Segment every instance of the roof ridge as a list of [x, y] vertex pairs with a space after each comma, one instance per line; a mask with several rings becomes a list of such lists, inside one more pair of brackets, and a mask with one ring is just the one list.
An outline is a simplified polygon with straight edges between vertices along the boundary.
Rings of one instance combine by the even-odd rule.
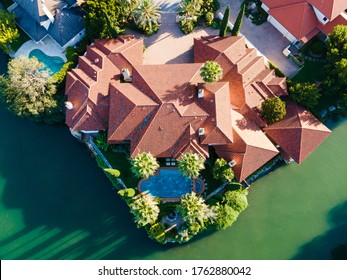
[[135, 110], [136, 106], [135, 105], [126, 117], [118, 127], [114, 130], [112, 134], [107, 137], [108, 139], [112, 138], [117, 131], [118, 131], [119, 127], [121, 127], [122, 124], [124, 124], [125, 120], [129, 117], [134, 110]]

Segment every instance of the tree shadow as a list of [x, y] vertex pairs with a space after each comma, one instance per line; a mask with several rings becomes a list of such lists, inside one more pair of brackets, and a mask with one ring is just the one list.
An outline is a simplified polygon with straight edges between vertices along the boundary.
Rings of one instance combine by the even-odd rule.
[[[0, 176], [5, 182], [3, 189], [0, 181], [1, 213], [6, 219], [2, 220], [2, 229], [0, 233], [0, 259], [140, 259], [159, 251], [167, 250], [171, 247], [160, 245], [149, 239], [144, 229], [136, 229], [127, 205], [118, 197], [104, 174], [97, 166], [86, 146], [76, 141], [70, 134], [68, 129], [65, 125], [55, 126], [49, 126], [37, 124], [13, 116], [1, 106], [0, 111], [1, 124], [0, 129], [0, 144], [2, 148], [0, 155]], [[21, 214], [11, 216], [13, 212]]]
[[293, 259], [297, 259], [301, 260], [306, 259], [320, 259], [324, 260], [329, 259], [347, 259], [347, 253], [346, 249], [347, 243], [347, 201], [346, 201], [331, 209], [328, 214], [328, 221], [332, 228], [323, 234], [316, 237], [314, 239], [300, 247]]

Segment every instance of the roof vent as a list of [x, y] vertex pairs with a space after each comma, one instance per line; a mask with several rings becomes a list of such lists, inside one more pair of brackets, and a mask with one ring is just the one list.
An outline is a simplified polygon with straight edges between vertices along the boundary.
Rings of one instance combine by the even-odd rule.
[[205, 131], [204, 128], [199, 128], [198, 131], [198, 135], [201, 136], [205, 135]]
[[131, 79], [130, 73], [128, 68], [123, 68], [122, 70], [122, 74], [125, 82], [132, 82], [132, 77]]
[[72, 103], [68, 101], [65, 102], [65, 106], [68, 110], [72, 110], [74, 107]]
[[99, 63], [100, 59], [99, 61], [99, 58], [95, 58], [94, 62], [95, 64]]
[[202, 88], [201, 87], [198, 91], [198, 98], [203, 98], [204, 96], [204, 89]]
[[231, 168], [235, 166], [236, 164], [237, 163], [233, 160], [228, 163], [228, 164]]

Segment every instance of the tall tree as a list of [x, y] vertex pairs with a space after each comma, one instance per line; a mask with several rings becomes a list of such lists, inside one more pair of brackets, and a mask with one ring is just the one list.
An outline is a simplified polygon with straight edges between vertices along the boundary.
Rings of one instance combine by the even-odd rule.
[[223, 18], [221, 22], [219, 35], [220, 37], [224, 37], [226, 35], [228, 24], [229, 19], [230, 15], [230, 6], [228, 5], [224, 13]]
[[234, 173], [232, 169], [230, 167], [225, 159], [221, 158], [220, 158], [216, 160], [213, 169], [213, 176], [215, 179], [224, 181], [231, 182], [234, 177]]
[[243, 17], [245, 12], [246, 2], [245, 0], [241, 5], [241, 8], [232, 30], [231, 33], [232, 36], [238, 36], [239, 33], [241, 29]]
[[134, 214], [134, 219], [137, 224], [138, 228], [149, 224], [154, 224], [156, 221], [158, 217], [160, 211], [158, 205], [158, 200], [151, 197], [152, 196], [140, 194], [133, 198], [132, 202], [129, 203], [130, 211], [130, 212]]
[[179, 4], [178, 9], [177, 7], [177, 12], [179, 16], [179, 24], [181, 29], [183, 33], [187, 34], [191, 33], [194, 29], [196, 27], [198, 18], [201, 14], [201, 0], [182, 0]]
[[217, 208], [210, 207], [205, 203], [204, 199], [192, 192], [191, 194], [187, 193], [181, 199], [180, 203], [177, 207], [177, 212], [181, 215], [182, 219], [186, 222], [189, 228], [189, 231], [193, 233], [193, 234], [197, 234], [200, 230], [205, 228], [208, 222], [213, 223], [217, 217]]
[[[90, 41], [99, 38], [112, 38], [115, 33], [120, 34], [124, 32], [124, 26], [127, 22], [128, 18], [128, 13], [124, 9], [127, 7], [118, 0], [87, 0], [81, 4], [82, 8], [87, 12], [84, 18], [84, 21], [86, 28], [87, 35]], [[104, 17], [106, 13], [107, 17]]]
[[132, 165], [131, 169], [133, 173], [134, 173], [136, 177], [145, 178], [147, 178], [155, 173], [159, 167], [159, 165], [155, 157], [150, 153], [149, 153], [144, 152], [139, 154], [131, 161]]
[[17, 115], [21, 117], [29, 117], [37, 120], [41, 120], [40, 115], [48, 112], [56, 107], [57, 103], [54, 97], [56, 91], [55, 80], [50, 77], [48, 72], [42, 68], [45, 66], [34, 57], [29, 59], [23, 56], [11, 60], [8, 65], [8, 76], [1, 79], [2, 87], [2, 95], [8, 104], [9, 109]]
[[159, 21], [161, 17], [161, 16], [159, 12], [161, 7], [152, 0], [139, 0], [136, 7], [135, 8], [133, 13], [136, 25], [137, 25], [139, 29], [143, 31], [146, 35], [150, 35], [156, 32], [159, 28], [158, 20]]
[[185, 153], [178, 162], [178, 166], [181, 173], [185, 176], [191, 178], [198, 177], [201, 170], [205, 168], [204, 165], [204, 159], [200, 156], [194, 153]]
[[223, 71], [221, 67], [217, 62], [211, 61], [206, 61], [200, 70], [201, 70], [200, 74], [204, 81], [208, 83], [216, 82], [217, 81], [221, 79], [223, 74]]
[[9, 13], [1, 9], [0, 10], [0, 47], [4, 52], [8, 54], [12, 51], [11, 46], [12, 43], [18, 38], [19, 38], [19, 33], [15, 23], [15, 14], [11, 13]]
[[262, 104], [262, 116], [266, 121], [269, 124], [271, 124], [282, 119], [283, 119], [286, 114], [286, 106], [284, 101], [283, 101], [278, 97], [275, 97], [271, 98], [267, 98]]
[[296, 102], [297, 102], [305, 107], [309, 109], [314, 109], [318, 104], [319, 100], [321, 96], [319, 88], [313, 83], [307, 82], [303, 83], [295, 83], [289, 86], [290, 97]]
[[327, 57], [329, 61], [333, 63], [342, 59], [343, 58], [347, 58], [347, 26], [345, 25], [337, 25], [334, 29], [332, 33], [328, 35], [328, 48]]

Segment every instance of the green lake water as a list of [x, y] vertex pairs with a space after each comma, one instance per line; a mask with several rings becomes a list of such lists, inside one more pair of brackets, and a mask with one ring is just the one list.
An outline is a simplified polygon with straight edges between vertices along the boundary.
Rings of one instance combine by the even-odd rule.
[[347, 120], [328, 124], [334, 133], [300, 166], [294, 163], [280, 168], [253, 184], [249, 197], [250, 207], [240, 216], [238, 221], [229, 229], [204, 235], [185, 245], [177, 246], [172, 245], [162, 246], [148, 239], [144, 230], [136, 228], [126, 205], [117, 197], [103, 173], [98, 169], [87, 148], [72, 137], [66, 126], [48, 126], [35, 124], [15, 117], [0, 106], [0, 259], [7, 259], [329, 259], [331, 250], [339, 244], [347, 242]]

